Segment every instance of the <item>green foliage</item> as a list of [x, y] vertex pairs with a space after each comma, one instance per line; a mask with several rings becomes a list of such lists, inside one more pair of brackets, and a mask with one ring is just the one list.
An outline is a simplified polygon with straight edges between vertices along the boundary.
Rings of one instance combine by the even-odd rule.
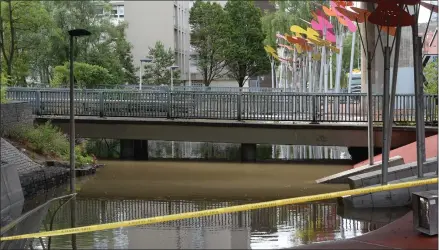
[[[69, 151], [70, 145], [68, 140], [62, 132], [56, 127], [47, 122], [47, 123], [35, 127], [25, 126], [17, 127], [6, 136], [10, 138], [24, 144], [31, 150], [39, 154], [63, 160], [68, 160], [70, 155]], [[79, 166], [92, 163], [92, 159], [80, 145], [75, 146], [76, 165]]]
[[226, 41], [227, 32], [226, 17], [225, 13], [222, 7], [217, 3], [208, 2], [200, 0], [196, 0], [190, 12], [189, 22], [191, 26], [191, 44], [198, 56], [197, 67], [203, 78], [205, 86], [209, 86], [212, 81], [213, 80], [222, 76], [225, 65], [223, 54], [223, 49], [227, 46]]
[[[67, 31], [73, 28], [80, 27], [89, 30], [93, 35], [75, 39], [74, 60], [100, 66], [109, 71], [113, 79], [112, 84], [132, 83], [137, 81], [136, 70], [132, 62], [131, 47], [125, 37], [126, 23], [113, 24], [111, 20], [111, 7], [107, 0], [85, 1], [15, 1], [7, 0], [1, 2], [1, 17], [2, 25], [1, 34], [2, 64], [14, 85], [26, 85], [26, 77], [45, 83], [50, 83], [53, 77], [53, 68], [58, 65], [63, 65], [69, 58], [69, 37]], [[109, 12], [105, 15], [98, 15], [96, 10], [101, 6]], [[13, 18], [8, 18], [10, 13]]]
[[276, 0], [271, 2], [277, 6], [277, 10], [274, 12], [268, 12], [263, 14], [262, 20], [262, 24], [263, 30], [265, 37], [264, 44], [274, 47], [276, 46], [276, 33], [279, 32], [280, 34], [291, 33], [289, 28], [293, 25], [298, 25], [302, 26], [306, 24], [300, 19], [308, 21], [312, 19], [311, 11], [318, 7], [310, 1], [284, 0]]
[[[96, 65], [91, 65], [86, 63], [74, 62], [74, 72], [75, 86], [79, 88], [91, 88], [99, 86], [97, 85], [110, 84], [117, 84], [114, 80], [112, 75], [108, 71], [108, 70], [100, 66]], [[70, 63], [66, 63], [61, 66], [56, 66], [54, 70], [54, 77], [51, 86], [56, 87], [69, 84], [69, 69]]]
[[424, 71], [424, 75], [426, 79], [427, 83], [425, 87], [425, 92], [429, 94], [438, 94], [438, 73], [437, 68], [438, 70], [438, 64], [437, 59], [436, 61], [432, 61], [428, 62], [423, 71]]
[[22, 85], [25, 84], [25, 77], [29, 75], [32, 62], [42, 49], [47, 45], [45, 37], [50, 33], [53, 27], [51, 18], [41, 1], [18, 1], [7, 0], [1, 1], [0, 10], [0, 24], [1, 28], [0, 44], [2, 56], [1, 58], [2, 68], [6, 69], [6, 74], [10, 76], [10, 80], [14, 84]]
[[5, 103], [7, 102], [6, 95], [7, 79], [7, 77], [3, 74], [5, 73], [1, 73], [0, 78], [0, 103]]
[[224, 56], [228, 71], [229, 76], [238, 82], [239, 87], [242, 87], [247, 78], [268, 72], [270, 68], [270, 64], [264, 48], [264, 36], [262, 29], [261, 19], [262, 15], [260, 9], [255, 6], [253, 1], [229, 0], [224, 9], [226, 13], [227, 21], [226, 23], [227, 33], [226, 41], [227, 45], [224, 49]]
[[[162, 42], [161, 41], [157, 41], [154, 47], [149, 49], [148, 57], [152, 59], [153, 61], [144, 65], [143, 80], [145, 80], [145, 83], [152, 85], [159, 85], [163, 84], [165, 85], [169, 85], [171, 81], [171, 73], [169, 67], [174, 65], [175, 61], [174, 56], [174, 52], [169, 48], [166, 50]], [[173, 71], [173, 78], [174, 84], [179, 83], [180, 71], [177, 69]]]

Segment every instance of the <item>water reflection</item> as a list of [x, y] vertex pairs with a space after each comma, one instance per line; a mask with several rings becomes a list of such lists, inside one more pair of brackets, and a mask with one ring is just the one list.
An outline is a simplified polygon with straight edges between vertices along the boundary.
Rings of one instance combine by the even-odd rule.
[[[218, 160], [240, 160], [240, 153], [240, 144], [224, 143], [194, 142], [148, 141], [148, 154], [151, 159], [195, 159]], [[341, 159], [351, 159], [347, 147], [329, 146], [314, 146], [292, 145], [275, 145], [257, 144], [257, 156], [258, 160], [265, 160], [278, 159], [287, 160], [330, 159], [338, 160]], [[120, 145], [119, 140], [99, 139], [97, 140], [89, 140], [89, 150], [99, 157], [106, 158], [119, 158]]]
[[[284, 248], [310, 243], [354, 237], [387, 224], [383, 222], [374, 222], [345, 219], [337, 214], [338, 206], [334, 203], [328, 202], [286, 206], [198, 218], [170, 222], [136, 227], [86, 233], [77, 235], [78, 249], [112, 249], [116, 248], [129, 249], [262, 249]], [[76, 198], [77, 225], [82, 226], [142, 218], [235, 205], [243, 202], [184, 201], [180, 200], [166, 201], [136, 200], [113, 200]], [[63, 206], [53, 218], [53, 229], [68, 228], [70, 223], [70, 206]], [[52, 237], [51, 244], [51, 249], [71, 249], [70, 236]], [[44, 231], [51, 218], [48, 216], [41, 227]], [[40, 242], [34, 241], [34, 248], [42, 248]], [[44, 239], [44, 243], [47, 247], [48, 239]]]

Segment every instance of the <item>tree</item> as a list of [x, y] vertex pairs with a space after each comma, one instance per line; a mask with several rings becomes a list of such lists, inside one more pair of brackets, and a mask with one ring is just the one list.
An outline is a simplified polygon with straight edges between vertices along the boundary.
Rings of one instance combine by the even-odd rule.
[[429, 94], [433, 94], [437, 95], [438, 93], [438, 73], [437, 68], [438, 70], [438, 65], [437, 58], [436, 60], [428, 62], [424, 69], [424, 75], [426, 79], [427, 83], [425, 88], [425, 92]]
[[[104, 83], [115, 84], [112, 76], [107, 69], [97, 65], [92, 65], [85, 63], [78, 62], [74, 62], [74, 79], [76, 87], [81, 88], [94, 88]], [[70, 63], [66, 63], [61, 66], [56, 66], [54, 70], [54, 76], [53, 80], [51, 84], [52, 87], [58, 87], [62, 85], [69, 85], [69, 67]]]
[[215, 79], [223, 76], [225, 65], [223, 54], [223, 50], [226, 45], [226, 17], [223, 8], [218, 4], [200, 0], [196, 0], [190, 12], [189, 22], [191, 26], [191, 38], [190, 42], [198, 56], [197, 67], [203, 78], [205, 86], [209, 86], [211, 82]]
[[276, 11], [264, 13], [262, 20], [262, 25], [265, 36], [264, 44], [274, 47], [276, 46], [276, 33], [279, 32], [280, 34], [291, 33], [290, 30], [291, 25], [306, 25], [301, 19], [308, 21], [312, 19], [311, 11], [317, 6], [310, 1], [284, 0], [271, 1], [277, 6]]
[[33, 55], [38, 52], [42, 45], [47, 46], [46, 40], [38, 38], [42, 38], [38, 35], [46, 32], [46, 36], [50, 34], [52, 27], [50, 16], [40, 1], [17, 1], [8, 0], [0, 2], [0, 43], [2, 58], [2, 67], [6, 68], [6, 73], [14, 84], [21, 83], [25, 83], [25, 79], [29, 72], [30, 66], [30, 62], [33, 58]]
[[[158, 40], [155, 44], [154, 48], [149, 47], [148, 57], [154, 60], [150, 63], [147, 63], [144, 67], [144, 71], [142, 79], [144, 79], [147, 84], [154, 85], [159, 85], [163, 84], [168, 85], [171, 81], [171, 73], [169, 67], [175, 64], [174, 56], [174, 52], [169, 48], [166, 50], [162, 42]], [[173, 75], [174, 83], [178, 83], [180, 76], [180, 70], [174, 70]]]
[[268, 72], [270, 68], [270, 64], [263, 45], [264, 35], [262, 31], [261, 18], [262, 15], [260, 9], [256, 7], [252, 1], [229, 0], [225, 6], [225, 10], [227, 19], [226, 26], [228, 32], [226, 38], [227, 45], [224, 49], [224, 56], [228, 71], [228, 75], [233, 78], [238, 82], [239, 87], [242, 87], [247, 79], [254, 76]]

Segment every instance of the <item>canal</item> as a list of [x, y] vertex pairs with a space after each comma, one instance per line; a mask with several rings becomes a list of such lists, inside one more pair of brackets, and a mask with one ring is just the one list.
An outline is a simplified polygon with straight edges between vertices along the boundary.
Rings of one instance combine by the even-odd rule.
[[[301, 196], [348, 189], [348, 185], [319, 185], [314, 183], [316, 179], [348, 169], [350, 165], [293, 163], [258, 163], [246, 164], [227, 162], [149, 161], [145, 162], [118, 161], [102, 161], [106, 165], [93, 176], [78, 178], [77, 186], [76, 210], [77, 226], [91, 225], [208, 209], [282, 198]], [[381, 227], [403, 215], [406, 210], [379, 210], [343, 211], [334, 200], [319, 202], [293, 205], [263, 209], [135, 227], [77, 234], [76, 249], [269, 249], [287, 248], [301, 245], [355, 237]], [[45, 213], [40, 213], [41, 219], [36, 231], [56, 230], [70, 227], [70, 209], [69, 202], [56, 201], [48, 205]], [[36, 249], [63, 249], [72, 249], [71, 236], [58, 236], [25, 243]], [[67, 186], [60, 186], [55, 196], [67, 193]], [[13, 234], [26, 233], [16, 229]], [[41, 203], [36, 196], [36, 201]]]

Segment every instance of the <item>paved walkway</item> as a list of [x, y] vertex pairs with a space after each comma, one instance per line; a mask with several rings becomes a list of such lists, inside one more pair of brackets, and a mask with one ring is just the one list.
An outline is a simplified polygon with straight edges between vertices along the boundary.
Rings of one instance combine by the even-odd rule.
[[[412, 163], [417, 161], [417, 149], [416, 142], [414, 142], [409, 144], [395, 149], [390, 151], [390, 155], [389, 158], [397, 156], [401, 156], [404, 160], [404, 164]], [[426, 138], [425, 140], [426, 158], [432, 158], [438, 156], [438, 135], [434, 135]], [[366, 165], [368, 164], [368, 160], [364, 161], [356, 164], [355, 163], [354, 168]], [[383, 160], [381, 154], [374, 157], [375, 162]]]
[[381, 228], [361, 236], [350, 239], [330, 242], [313, 244], [296, 247], [290, 249], [405, 249], [409, 250], [414, 249], [437, 249], [438, 243], [438, 237], [436, 236], [431, 237], [423, 235], [413, 230], [413, 213], [409, 212], [408, 214], [397, 220]]

